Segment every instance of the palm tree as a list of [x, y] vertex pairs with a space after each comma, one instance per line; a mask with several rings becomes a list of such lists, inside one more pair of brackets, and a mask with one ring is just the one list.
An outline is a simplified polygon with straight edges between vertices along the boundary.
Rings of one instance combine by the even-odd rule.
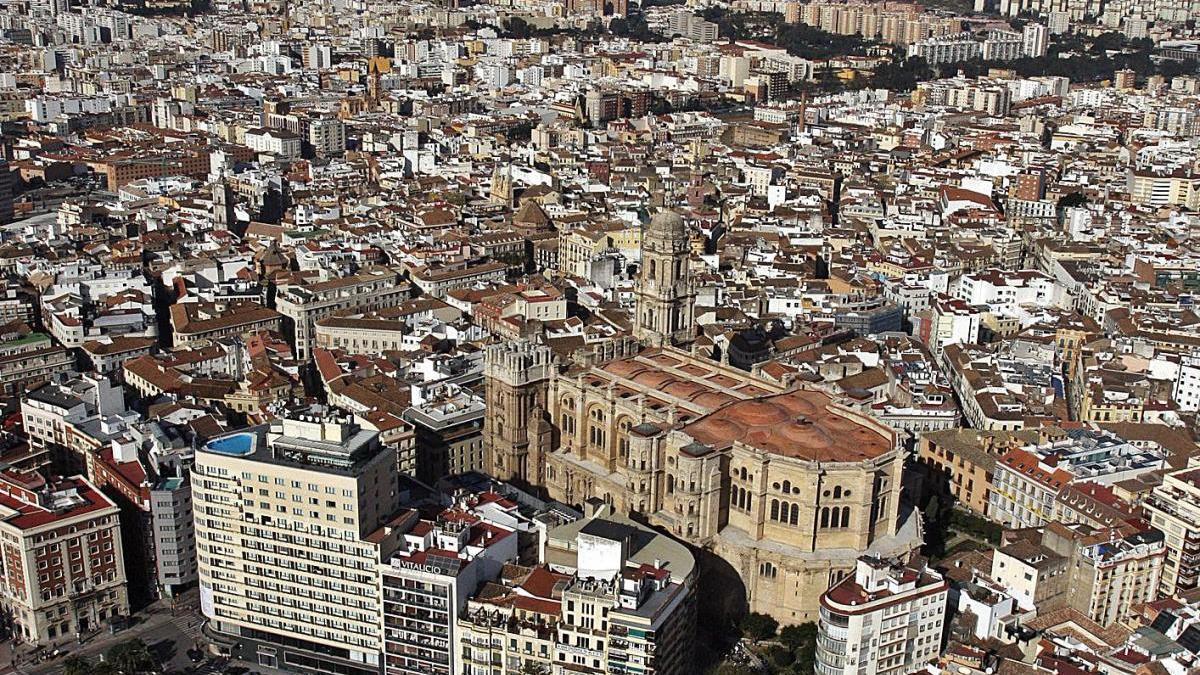
[[139, 639], [134, 639], [113, 646], [105, 654], [105, 661], [110, 664], [116, 670], [127, 675], [132, 675], [140, 672], [152, 670], [156, 667], [155, 659], [144, 642]]
[[86, 660], [78, 656], [70, 656], [64, 662], [63, 671], [63, 675], [90, 675], [93, 670], [92, 664]]

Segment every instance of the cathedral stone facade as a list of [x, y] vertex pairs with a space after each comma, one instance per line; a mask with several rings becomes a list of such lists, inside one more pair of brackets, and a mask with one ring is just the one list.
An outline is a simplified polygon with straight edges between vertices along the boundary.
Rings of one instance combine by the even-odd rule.
[[824, 393], [782, 386], [685, 350], [692, 334], [694, 291], [691, 278], [686, 228], [676, 214], [658, 213], [645, 230], [633, 339], [616, 340], [568, 359], [555, 359], [546, 346], [520, 342], [489, 347], [486, 357], [489, 457], [494, 475], [541, 487], [553, 498], [575, 505], [598, 498], [721, 558], [739, 574], [750, 610], [771, 614], [785, 624], [816, 620], [820, 593], [853, 569], [858, 556], [868, 551], [884, 555], [902, 555], [921, 545], [918, 517], [900, 507], [902, 455], [889, 427], [836, 403]]

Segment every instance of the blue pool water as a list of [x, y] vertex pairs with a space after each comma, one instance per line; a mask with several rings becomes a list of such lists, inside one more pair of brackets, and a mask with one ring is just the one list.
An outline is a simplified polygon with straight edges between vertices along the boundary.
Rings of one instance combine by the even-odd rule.
[[246, 433], [241, 433], [213, 440], [208, 443], [206, 447], [211, 451], [223, 454], [236, 456], [247, 455], [253, 452], [255, 441], [253, 435]]

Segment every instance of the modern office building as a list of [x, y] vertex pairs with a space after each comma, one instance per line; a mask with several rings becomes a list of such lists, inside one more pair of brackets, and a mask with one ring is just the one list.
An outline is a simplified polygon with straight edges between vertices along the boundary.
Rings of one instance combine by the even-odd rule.
[[273, 423], [216, 438], [198, 451], [191, 475], [202, 613], [208, 618], [207, 635], [238, 658], [294, 672], [377, 675], [381, 669], [382, 644], [378, 565], [393, 553], [396, 537], [387, 525], [399, 510], [395, 451], [379, 443], [377, 433], [362, 429], [347, 417], [316, 407], [288, 415]]

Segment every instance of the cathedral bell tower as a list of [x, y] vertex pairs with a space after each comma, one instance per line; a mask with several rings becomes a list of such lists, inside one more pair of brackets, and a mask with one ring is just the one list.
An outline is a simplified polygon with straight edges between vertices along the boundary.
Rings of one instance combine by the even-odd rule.
[[695, 290], [691, 280], [689, 267], [690, 243], [687, 229], [682, 218], [671, 210], [661, 210], [654, 215], [643, 231], [641, 245], [641, 265], [635, 290], [637, 303], [634, 330], [635, 337], [649, 346], [686, 345], [694, 339], [694, 312]]
[[545, 486], [545, 461], [550, 449], [550, 427], [545, 411], [548, 407], [547, 394], [554, 367], [553, 353], [548, 347], [521, 339], [488, 346], [484, 353], [485, 394], [488, 413], [485, 417], [484, 437], [487, 473], [502, 480], [515, 480], [527, 486]]

